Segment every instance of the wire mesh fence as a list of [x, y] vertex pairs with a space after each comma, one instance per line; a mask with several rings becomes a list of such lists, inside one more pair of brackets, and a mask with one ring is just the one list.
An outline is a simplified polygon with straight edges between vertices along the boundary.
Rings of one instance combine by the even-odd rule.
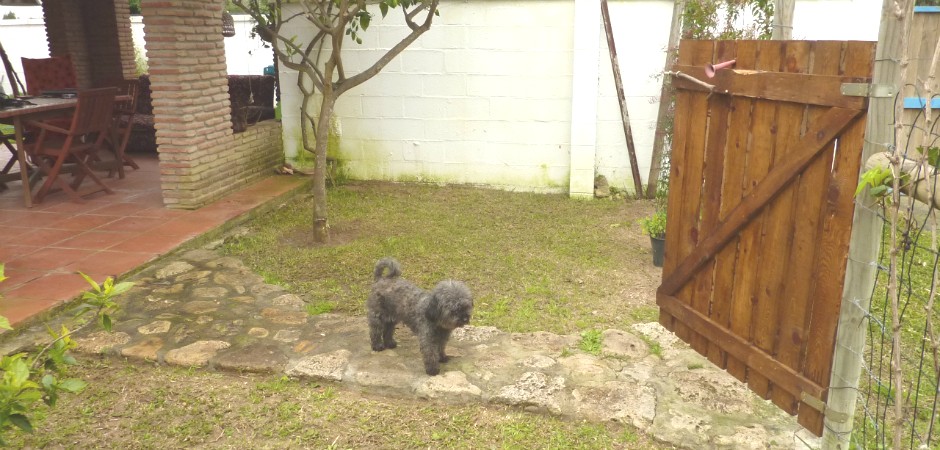
[[[938, 397], [940, 386], [940, 351], [938, 338], [940, 322], [940, 308], [936, 294], [940, 256], [940, 224], [932, 195], [936, 182], [935, 171], [940, 165], [940, 138], [935, 121], [924, 120], [924, 110], [914, 110], [900, 121], [907, 123], [900, 130], [907, 135], [901, 148], [887, 150], [894, 155], [890, 160], [890, 167], [871, 167], [867, 173], [870, 180], [882, 177], [871, 174], [881, 171], [885, 178], [868, 184], [878, 201], [870, 205], [857, 204], [855, 208], [871, 208], [879, 217], [882, 230], [882, 240], [877, 261], [871, 262], [877, 269], [876, 281], [870, 297], [849, 305], [866, 311], [867, 342], [862, 357], [863, 364], [851, 443], [854, 449], [940, 449], [940, 403]], [[919, 182], [927, 196], [917, 195], [912, 189]]]

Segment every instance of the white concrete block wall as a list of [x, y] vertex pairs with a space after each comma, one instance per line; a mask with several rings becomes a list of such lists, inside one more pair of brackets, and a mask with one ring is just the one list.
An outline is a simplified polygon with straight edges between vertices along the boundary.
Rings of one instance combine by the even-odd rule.
[[[506, 188], [566, 191], [568, 184], [572, 73], [571, 53], [573, 1], [532, 2], [461, 2], [445, 1], [431, 29], [375, 78], [341, 96], [335, 111], [342, 128], [339, 156], [352, 177], [400, 180], [422, 180], [487, 184]], [[393, 11], [384, 21], [374, 20], [361, 46], [347, 43], [345, 58], [347, 71], [354, 73], [366, 68], [406, 33], [399, 13]], [[282, 110], [287, 128], [299, 112], [291, 111], [286, 97]], [[299, 135], [298, 131], [285, 130], [285, 142]], [[289, 33], [303, 32], [294, 28]]]

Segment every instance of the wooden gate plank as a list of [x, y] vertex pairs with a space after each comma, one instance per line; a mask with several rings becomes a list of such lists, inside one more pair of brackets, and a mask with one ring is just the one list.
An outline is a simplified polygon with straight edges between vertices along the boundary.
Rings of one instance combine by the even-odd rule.
[[[752, 334], [751, 323], [754, 302], [753, 292], [758, 281], [754, 270], [760, 263], [757, 252], [762, 220], [758, 217], [745, 226], [739, 234], [738, 253], [735, 268], [736, 275], [732, 289], [731, 328], [738, 336], [749, 340]], [[754, 102], [752, 119], [748, 131], [751, 135], [748, 145], [747, 167], [743, 181], [743, 193], [745, 197], [751, 195], [758, 184], [770, 170], [774, 144], [772, 130], [776, 129], [776, 111], [775, 102], [759, 100]], [[779, 70], [782, 64], [781, 60], [780, 43], [772, 41], [757, 41], [756, 70]], [[746, 382], [750, 372], [744, 362], [731, 358], [727, 364], [727, 371], [740, 380]], [[728, 214], [729, 219], [734, 210]]]
[[[690, 92], [688, 107], [689, 118], [684, 152], [687, 156], [682, 167], [678, 168], [679, 191], [676, 196], [670, 195], [668, 216], [676, 202], [676, 217], [686, 218], [679, 222], [676, 235], [670, 235], [666, 246], [676, 246], [676, 253], [672, 255], [683, 259], [698, 242], [699, 236], [698, 230], [699, 226], [698, 220], [701, 203], [701, 194], [704, 164], [704, 151], [706, 140], [707, 120], [695, 119], [707, 117], [708, 97], [706, 93]], [[714, 41], [690, 41], [684, 53], [680, 47], [680, 62], [696, 65], [704, 65], [710, 62], [714, 47]], [[672, 322], [672, 329], [679, 338], [687, 342], [692, 342], [692, 333], [685, 324]], [[693, 288], [690, 284], [681, 295], [687, 301], [692, 296]]]
[[[817, 158], [802, 172], [794, 193], [795, 197], [789, 216], [794, 218], [788, 231], [792, 243], [785, 255], [788, 260], [788, 281], [776, 302], [780, 319], [779, 338], [776, 343], [774, 355], [779, 362], [795, 370], [800, 370], [800, 356], [806, 343], [804, 333], [809, 314], [810, 294], [816, 279], [813, 265], [817, 240], [820, 210], [823, 199], [822, 193], [828, 185], [833, 156], [834, 142], [830, 142]], [[839, 74], [843, 43], [839, 41], [813, 42], [811, 74], [822, 75]], [[796, 414], [800, 406], [799, 397], [787, 392], [774, 391], [772, 398], [773, 402], [789, 413]], [[809, 107], [805, 116], [808, 123], [814, 122], [827, 108]]]
[[[765, 352], [772, 353], [776, 343], [780, 318], [777, 303], [783, 291], [785, 279], [788, 269], [787, 258], [780, 256], [786, 254], [791, 245], [790, 223], [795, 219], [791, 215], [793, 196], [797, 180], [803, 169], [802, 167], [793, 173], [774, 198], [764, 206], [761, 236], [758, 255], [761, 264], [755, 268], [759, 282], [753, 295], [756, 299], [752, 321], [752, 343]], [[787, 161], [799, 150], [800, 133], [806, 106], [798, 103], [778, 102], [773, 164], [775, 168]], [[803, 72], [808, 69], [810, 61], [810, 44], [807, 40], [782, 42], [784, 56], [782, 69], [788, 72]], [[773, 387], [764, 376], [752, 376], [747, 380], [752, 389], [768, 398], [773, 394]]]
[[[687, 143], [690, 123], [694, 120], [690, 115], [691, 92], [683, 90], [676, 90], [675, 97], [675, 110], [673, 126], [673, 139], [670, 157], [670, 180], [673, 180], [673, 189], [682, 190], [681, 177], [686, 174]], [[672, 200], [671, 194], [667, 206], [667, 217], [677, 218], [671, 221], [667, 220], [666, 229], [666, 236], [679, 236], [681, 228], [680, 202]], [[673, 270], [680, 260], [678, 240], [675, 244], [670, 245], [667, 240], [664, 253], [663, 273], [669, 273]], [[677, 63], [688, 63], [691, 59], [692, 54], [688, 43], [681, 43], [677, 55]], [[659, 322], [666, 328], [670, 330], [676, 330], [673, 317], [663, 310], [660, 310]]]
[[[743, 195], [745, 174], [748, 162], [747, 158], [749, 131], [754, 100], [740, 97], [731, 97], [731, 116], [729, 120], [734, 126], [728, 127], [727, 148], [725, 156], [725, 180], [722, 187], [718, 221], [725, 221], [733, 207], [739, 203]], [[738, 273], [734, 270], [738, 254], [738, 237], [736, 236], [715, 256], [714, 273], [714, 285], [712, 293], [710, 318], [719, 326], [729, 329], [731, 322], [732, 288]], [[737, 41], [737, 45], [735, 57], [738, 67], [747, 68], [755, 68], [757, 53], [757, 41]], [[718, 345], [710, 345], [707, 357], [713, 363], [722, 368], [726, 368], [731, 358], [742, 369], [740, 372], [743, 378], [743, 364], [732, 356], [728, 356]]]
[[[820, 235], [827, 237], [819, 242], [817, 251], [816, 274], [827, 274], [825, 283], [817, 283], [811, 296], [814, 302], [809, 323], [809, 328], [803, 371], [806, 377], [828, 388], [843, 287], [850, 234], [854, 212], [854, 193], [861, 164], [861, 154], [864, 143], [865, 117], [863, 113], [841, 135], [836, 153], [829, 185], [826, 194], [825, 212], [822, 217]], [[848, 75], [871, 74], [875, 47], [873, 42], [847, 42], [845, 51], [843, 72]], [[812, 408], [801, 408], [798, 418], [799, 423], [817, 435], [821, 434], [823, 424], [822, 415]]]
[[[731, 96], [710, 96], [709, 101], [707, 140], [705, 149], [704, 176], [702, 191], [701, 221], [699, 228], [699, 236], [708, 236], [717, 225], [721, 199], [721, 187], [723, 183], [725, 163], [724, 163], [728, 133], [729, 116], [731, 111]], [[707, 316], [710, 310], [714, 274], [713, 267], [715, 262], [711, 261], [697, 274], [690, 300], [692, 307], [700, 313]], [[734, 59], [735, 41], [717, 41], [712, 63]], [[692, 348], [705, 356], [709, 351], [709, 340], [704, 336], [699, 334], [694, 336], [691, 342]]]

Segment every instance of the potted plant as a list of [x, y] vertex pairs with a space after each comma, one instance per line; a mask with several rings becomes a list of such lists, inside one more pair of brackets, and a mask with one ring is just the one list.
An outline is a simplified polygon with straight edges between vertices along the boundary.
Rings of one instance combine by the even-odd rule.
[[664, 258], [666, 223], [666, 211], [662, 209], [658, 208], [654, 213], [649, 216], [643, 218], [639, 220], [643, 233], [649, 235], [653, 252], [653, 263], [655, 267], [662, 267]]

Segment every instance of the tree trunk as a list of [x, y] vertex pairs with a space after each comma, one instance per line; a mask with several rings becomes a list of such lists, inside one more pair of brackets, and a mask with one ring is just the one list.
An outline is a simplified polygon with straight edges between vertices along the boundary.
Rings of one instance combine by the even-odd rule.
[[[325, 83], [323, 89], [323, 97], [317, 122], [315, 154], [315, 164], [313, 176], [313, 195], [314, 199], [313, 218], [313, 225], [314, 241], [318, 243], [325, 243], [329, 241], [329, 228], [327, 218], [326, 177], [326, 168], [330, 126], [330, 119], [336, 100], [332, 83]], [[329, 62], [325, 71], [328, 81], [332, 76], [333, 68]]]

